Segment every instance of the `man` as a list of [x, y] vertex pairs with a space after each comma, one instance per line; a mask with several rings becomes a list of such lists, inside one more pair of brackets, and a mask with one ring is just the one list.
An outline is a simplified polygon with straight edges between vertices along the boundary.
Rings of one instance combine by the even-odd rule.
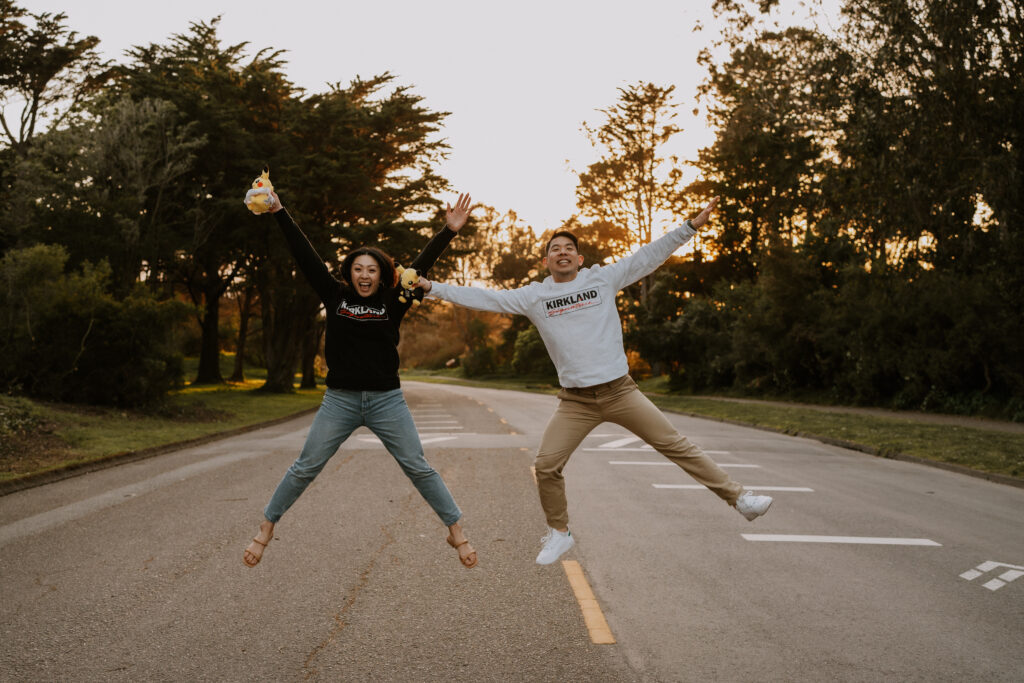
[[687, 243], [707, 221], [719, 200], [717, 196], [693, 219], [616, 263], [584, 268], [576, 236], [567, 231], [556, 232], [547, 243], [542, 263], [551, 273], [543, 282], [533, 282], [522, 288], [500, 291], [447, 285], [420, 279], [420, 286], [432, 296], [476, 310], [526, 315], [537, 328], [558, 372], [560, 404], [545, 430], [536, 459], [536, 475], [541, 504], [550, 528], [536, 562], [550, 565], [576, 543], [569, 530], [563, 470], [573, 452], [590, 432], [603, 421], [617, 423], [635, 434], [751, 520], [767, 512], [773, 498], [749, 493], [675, 429], [657, 407], [639, 391], [629, 374], [615, 298], [621, 289], [654, 271], [677, 249]]

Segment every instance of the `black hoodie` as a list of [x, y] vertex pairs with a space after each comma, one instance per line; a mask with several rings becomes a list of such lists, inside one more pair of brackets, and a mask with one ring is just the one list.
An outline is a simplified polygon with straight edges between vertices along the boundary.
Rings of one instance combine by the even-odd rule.
[[[399, 388], [399, 324], [412, 304], [411, 299], [403, 303], [398, 300], [400, 288], [383, 283], [371, 297], [362, 297], [346, 284], [334, 278], [305, 235], [284, 208], [274, 214], [300, 269], [323, 303], [326, 311], [325, 357], [328, 369], [326, 383], [329, 388], [362, 391], [385, 391]], [[431, 267], [457, 233], [446, 226], [432, 238], [410, 266], [422, 273]]]

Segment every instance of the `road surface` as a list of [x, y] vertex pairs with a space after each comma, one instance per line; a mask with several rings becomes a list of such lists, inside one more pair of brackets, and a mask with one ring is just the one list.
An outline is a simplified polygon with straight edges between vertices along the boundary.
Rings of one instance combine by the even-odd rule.
[[[1, 681], [304, 681], [1022, 681], [1024, 671], [1024, 490], [915, 464], [885, 460], [807, 440], [677, 415], [669, 419], [747, 487], [776, 497], [769, 515], [750, 523], [619, 426], [603, 424], [581, 446], [566, 469], [574, 547], [560, 563], [542, 568], [533, 563], [545, 527], [529, 468], [542, 431], [557, 401], [552, 396], [409, 382], [404, 387], [428, 455], [465, 512], [465, 529], [480, 555], [480, 567], [467, 571], [444, 541], [445, 530], [370, 432], [358, 430], [281, 522], [260, 566], [249, 570], [240, 559], [272, 490], [300, 448], [312, 417], [0, 497]], [[587, 620], [567, 574], [577, 569], [594, 595], [585, 614], [606, 624]]]

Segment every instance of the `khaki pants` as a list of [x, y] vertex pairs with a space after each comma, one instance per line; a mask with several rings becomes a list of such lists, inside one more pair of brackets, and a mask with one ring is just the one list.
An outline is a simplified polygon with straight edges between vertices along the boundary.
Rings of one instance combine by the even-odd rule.
[[560, 405], [547, 425], [535, 462], [536, 475], [540, 500], [550, 527], [564, 529], [569, 525], [563, 471], [571, 455], [590, 432], [602, 422], [611, 422], [622, 426], [640, 438], [732, 506], [744, 490], [714, 462], [676, 430], [665, 416], [638, 388], [629, 375], [592, 387], [574, 389], [564, 388], [559, 392]]

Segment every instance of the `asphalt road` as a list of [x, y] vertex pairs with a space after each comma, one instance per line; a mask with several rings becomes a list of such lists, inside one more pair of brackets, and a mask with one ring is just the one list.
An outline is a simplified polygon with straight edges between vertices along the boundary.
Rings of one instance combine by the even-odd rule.
[[803, 439], [674, 415], [669, 419], [750, 489], [763, 489], [777, 500], [767, 516], [750, 523], [684, 474], [616, 425], [602, 425], [588, 438], [567, 467], [571, 528], [579, 543], [564, 559], [579, 562], [616, 643], [595, 645], [562, 564], [539, 567], [532, 562], [545, 529], [530, 470], [534, 449], [557, 400], [550, 396], [411, 382], [404, 387], [428, 454], [465, 512], [466, 531], [480, 554], [480, 567], [466, 571], [444, 541], [445, 530], [371, 433], [358, 430], [276, 528], [276, 535], [258, 568], [245, 568], [240, 558], [270, 494], [300, 447], [311, 417], [0, 497], [0, 681], [322, 680], [329, 681], [1024, 681], [1024, 490], [915, 464], [880, 459]]

